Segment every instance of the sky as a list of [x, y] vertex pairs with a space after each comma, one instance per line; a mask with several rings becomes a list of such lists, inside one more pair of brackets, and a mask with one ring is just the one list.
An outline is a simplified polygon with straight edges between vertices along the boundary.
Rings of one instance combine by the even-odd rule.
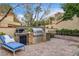
[[[62, 8], [61, 7], [62, 4], [56, 3], [51, 3], [51, 10], [50, 14], [44, 17], [45, 18], [50, 17], [48, 16], [52, 16], [58, 12], [64, 12]], [[19, 20], [22, 21], [20, 20], [25, 19], [24, 15], [26, 10], [26, 8], [25, 10], [23, 6], [19, 4], [20, 6], [14, 9], [13, 11], [16, 15]], [[42, 3], [42, 9], [46, 9], [48, 5], [47, 3]], [[10, 3], [10, 4], [13, 8], [19, 3]], [[39, 15], [40, 15], [39, 18], [40, 19], [43, 13], [42, 11]], [[34, 4], [36, 3], [32, 3], [34, 6], [32, 7], [35, 7], [35, 5]]]
[[[52, 3], [51, 7], [52, 13], [50, 14], [53, 14], [57, 12], [63, 12], [62, 7], [61, 9], [61, 4], [57, 3]], [[19, 6], [21, 7], [18, 7], [12, 11], [17, 15], [23, 15], [25, 12], [25, 8], [24, 10], [23, 6]], [[47, 8], [47, 4], [45, 3], [43, 3], [44, 8], [42, 9]], [[14, 7], [18, 4], [9, 4], [13, 7]]]

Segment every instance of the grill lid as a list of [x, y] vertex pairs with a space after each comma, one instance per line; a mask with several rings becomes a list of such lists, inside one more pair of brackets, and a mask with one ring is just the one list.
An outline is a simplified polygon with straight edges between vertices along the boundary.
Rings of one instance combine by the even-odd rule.
[[43, 31], [44, 32], [42, 28], [32, 28], [34, 35], [34, 36], [43, 35]]
[[43, 32], [43, 29], [41, 28], [32, 28], [33, 30], [33, 32], [37, 32], [38, 33]]

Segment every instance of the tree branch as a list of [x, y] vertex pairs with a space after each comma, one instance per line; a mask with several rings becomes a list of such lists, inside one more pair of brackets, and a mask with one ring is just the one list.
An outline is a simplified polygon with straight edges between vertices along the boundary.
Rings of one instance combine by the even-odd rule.
[[51, 5], [50, 3], [45, 11], [44, 9], [44, 12], [41, 17], [40, 20], [44, 17], [47, 11], [48, 11], [51, 6]]
[[34, 21], [36, 18], [36, 12], [35, 15], [33, 19]]
[[59, 21], [56, 23], [56, 25], [63, 21], [63, 19]]
[[0, 19], [0, 22], [5, 19], [10, 12], [10, 11], [14, 9], [19, 5], [15, 6], [14, 8], [9, 8], [9, 9], [5, 15]]
[[0, 23], [4, 18], [5, 20], [5, 16], [6, 18], [7, 16], [12, 9], [10, 8], [6, 14], [0, 19]]

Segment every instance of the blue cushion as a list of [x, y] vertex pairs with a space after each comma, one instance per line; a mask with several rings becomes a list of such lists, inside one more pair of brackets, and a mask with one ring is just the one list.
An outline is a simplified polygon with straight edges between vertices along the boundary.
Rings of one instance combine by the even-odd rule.
[[[5, 39], [6, 41], [5, 35], [0, 35], [0, 39], [2, 40], [3, 44], [6, 43]], [[9, 35], [8, 34], [9, 38], [13, 39], [13, 37]]]
[[8, 35], [5, 35], [3, 36], [5, 40], [5, 43], [15, 42], [14, 38], [13, 38]]
[[19, 48], [24, 47], [24, 44], [23, 44], [16, 42], [10, 42], [12, 43], [3, 44], [13, 50], [15, 50]]

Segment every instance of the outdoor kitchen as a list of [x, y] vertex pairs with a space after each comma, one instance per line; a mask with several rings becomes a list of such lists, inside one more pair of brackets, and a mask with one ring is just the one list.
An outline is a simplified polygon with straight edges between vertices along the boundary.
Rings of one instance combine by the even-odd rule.
[[42, 28], [32, 28], [32, 32], [27, 32], [25, 31], [25, 27], [20, 27], [16, 28], [15, 34], [16, 40], [17, 41], [26, 45], [33, 44], [35, 44], [46, 41], [46, 35], [44, 34], [46, 34]]

